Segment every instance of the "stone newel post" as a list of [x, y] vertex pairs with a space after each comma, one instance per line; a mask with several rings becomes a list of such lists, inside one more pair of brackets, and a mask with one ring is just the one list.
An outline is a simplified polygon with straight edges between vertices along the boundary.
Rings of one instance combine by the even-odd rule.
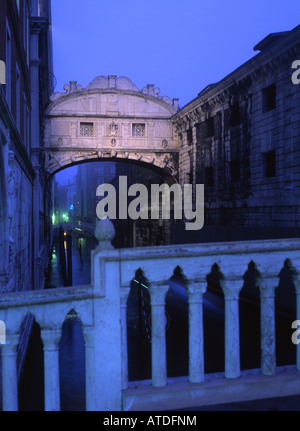
[[112, 222], [108, 218], [104, 220], [97, 220], [95, 235], [100, 243], [92, 253], [92, 283], [95, 297], [93, 301], [94, 313], [94, 346], [95, 352], [94, 367], [94, 378], [95, 397], [94, 402], [90, 409], [97, 411], [120, 411], [122, 407], [122, 340], [121, 317], [121, 291], [119, 251], [114, 249], [111, 243], [115, 234], [115, 230]]
[[188, 286], [189, 316], [189, 379], [191, 383], [199, 383], [204, 381], [204, 357], [203, 322], [203, 295], [206, 291], [207, 283], [205, 279], [201, 282], [191, 282]]
[[169, 285], [163, 285], [153, 284], [149, 289], [151, 297], [152, 329], [151, 331], [152, 347], [151, 351], [152, 353], [152, 385], [155, 387], [161, 387], [166, 385], [167, 381], [166, 347], [165, 322], [165, 298], [169, 289]]
[[60, 411], [60, 392], [59, 369], [59, 348], [58, 344], [61, 337], [61, 329], [55, 328], [57, 329], [41, 329], [41, 336], [44, 347], [44, 361], [45, 401], [45, 411]]
[[1, 346], [2, 350], [2, 383], [3, 411], [18, 411], [18, 385], [17, 362], [17, 348], [19, 341], [19, 334], [7, 334], [6, 339], [6, 344]]
[[85, 350], [86, 372], [85, 380], [86, 384], [86, 411], [92, 411], [96, 410], [95, 403], [96, 399], [95, 376], [96, 357], [95, 356], [95, 342], [94, 327], [83, 326], [83, 334], [85, 342]]
[[240, 376], [240, 351], [239, 328], [239, 293], [243, 285], [243, 279], [222, 279], [220, 281], [221, 287], [224, 293], [225, 305], [225, 378], [236, 378]]

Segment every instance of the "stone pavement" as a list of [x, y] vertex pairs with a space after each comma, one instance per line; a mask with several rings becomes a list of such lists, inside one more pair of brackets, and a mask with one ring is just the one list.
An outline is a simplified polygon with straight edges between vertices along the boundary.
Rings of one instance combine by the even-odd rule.
[[179, 410], [180, 411], [300, 411], [300, 395], [296, 396], [278, 398], [257, 400], [244, 402], [236, 403], [221, 404], [212, 406], [205, 406]]

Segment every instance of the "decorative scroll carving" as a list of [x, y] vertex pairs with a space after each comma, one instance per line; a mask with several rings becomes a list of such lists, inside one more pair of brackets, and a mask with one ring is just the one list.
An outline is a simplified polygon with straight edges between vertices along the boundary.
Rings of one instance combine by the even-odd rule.
[[109, 126], [109, 132], [110, 136], [117, 136], [119, 129], [119, 125], [114, 122], [112, 122]]

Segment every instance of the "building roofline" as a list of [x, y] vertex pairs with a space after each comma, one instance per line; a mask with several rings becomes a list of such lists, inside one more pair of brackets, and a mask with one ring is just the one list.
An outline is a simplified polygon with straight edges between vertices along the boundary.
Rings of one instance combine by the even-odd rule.
[[[289, 42], [291, 40], [299, 41], [296, 45], [300, 47], [300, 26], [299, 25], [289, 31], [278, 33], [272, 33], [275, 34], [281, 34], [281, 37], [278, 37], [267, 46], [265, 45], [261, 46], [262, 51], [255, 55], [219, 81], [219, 82], [207, 85], [203, 90], [198, 93], [198, 96], [193, 99], [181, 108], [174, 116], [175, 117], [180, 116], [194, 108], [194, 105], [199, 104], [199, 100], [205, 96], [207, 100], [214, 94], [221, 92], [226, 88], [237, 82], [235, 75], [240, 72], [239, 80], [244, 78], [257, 69], [261, 67], [263, 63], [265, 63], [280, 56], [284, 52], [290, 49]], [[254, 48], [258, 46], [270, 36], [270, 34], [260, 42]]]

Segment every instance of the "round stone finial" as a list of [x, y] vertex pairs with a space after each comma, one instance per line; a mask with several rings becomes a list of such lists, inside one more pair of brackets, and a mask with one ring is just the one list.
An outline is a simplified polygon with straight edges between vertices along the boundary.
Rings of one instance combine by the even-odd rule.
[[95, 234], [96, 239], [99, 241], [99, 247], [102, 248], [112, 248], [111, 241], [114, 239], [115, 235], [115, 229], [113, 223], [107, 218], [102, 220], [98, 219], [97, 219], [96, 223]]

